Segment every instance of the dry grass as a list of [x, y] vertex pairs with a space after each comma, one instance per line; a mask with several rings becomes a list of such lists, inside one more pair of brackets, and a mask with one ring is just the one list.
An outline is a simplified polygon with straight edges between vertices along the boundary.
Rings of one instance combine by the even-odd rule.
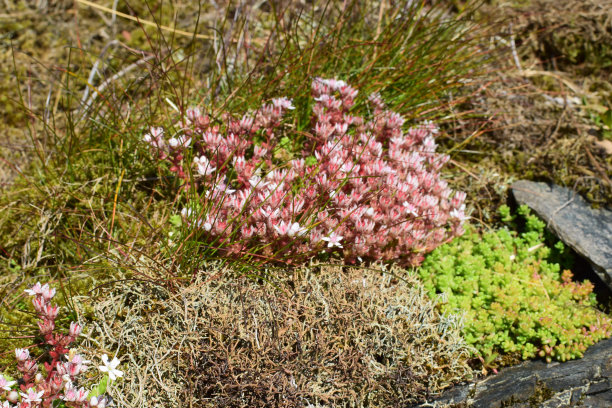
[[478, 91], [469, 103], [458, 108], [459, 112], [473, 110], [485, 119], [472, 122], [457, 119], [465, 132], [451, 136], [457, 170], [454, 180], [468, 195], [475, 210], [473, 216], [488, 223], [495, 220], [495, 208], [506, 201], [508, 186], [517, 179], [525, 179], [552, 182], [574, 189], [596, 206], [612, 205], [612, 155], [606, 151], [602, 142], [605, 137], [593, 120], [594, 114], [612, 106], [612, 87], [610, 83], [610, 66], [606, 61], [612, 58], [609, 23], [612, 18], [612, 1], [575, 1], [534, 0], [526, 2], [500, 1], [479, 10], [486, 17], [499, 19], [500, 32], [491, 41], [491, 47], [505, 51], [492, 67], [489, 77], [467, 88]]
[[[470, 354], [459, 334], [460, 322], [456, 316], [440, 317], [436, 310], [436, 303], [427, 298], [418, 280], [408, 272], [396, 269], [391, 272], [334, 266], [322, 266], [300, 269], [280, 279], [274, 287], [244, 278], [209, 280], [202, 278], [174, 293], [145, 282], [120, 282], [95, 306], [96, 328], [93, 335], [103, 350], [119, 350], [124, 357], [127, 376], [112, 393], [120, 406], [133, 407], [256, 407], [352, 406], [391, 407], [418, 401], [472, 375], [466, 362]], [[199, 276], [211, 276], [210, 271]]]

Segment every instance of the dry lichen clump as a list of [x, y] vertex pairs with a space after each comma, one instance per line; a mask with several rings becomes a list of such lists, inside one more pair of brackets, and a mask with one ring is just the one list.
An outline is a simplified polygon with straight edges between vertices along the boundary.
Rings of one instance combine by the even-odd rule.
[[115, 393], [133, 406], [223, 406], [240, 407], [365, 406], [395, 406], [417, 401], [471, 375], [471, 371], [466, 362], [470, 352], [459, 334], [461, 326], [455, 317], [441, 317], [436, 311], [436, 303], [428, 298], [416, 278], [401, 270], [390, 272], [323, 266], [302, 269], [279, 281], [273, 287], [244, 278], [228, 279], [224, 282], [203, 278], [173, 294], [157, 286], [142, 282], [119, 287], [96, 307], [97, 321], [101, 323], [99, 339], [108, 350], [119, 345], [130, 359], [122, 391]]

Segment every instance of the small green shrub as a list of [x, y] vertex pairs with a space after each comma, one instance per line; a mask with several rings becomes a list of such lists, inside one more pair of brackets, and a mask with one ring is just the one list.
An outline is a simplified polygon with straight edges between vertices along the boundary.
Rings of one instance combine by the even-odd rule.
[[[580, 283], [571, 281], [572, 273], [568, 270], [561, 272], [559, 262], [566, 253], [560, 241], [552, 247], [546, 246], [544, 238], [545, 224], [529, 212], [528, 207], [521, 207], [518, 211], [524, 218], [523, 232], [519, 233], [504, 228], [479, 234], [473, 227], [468, 227], [464, 236], [438, 248], [428, 256], [419, 271], [430, 296], [442, 292], [447, 299], [441, 310], [446, 313], [463, 312], [465, 319], [464, 336], [481, 354], [485, 361], [493, 361], [496, 353], [517, 354], [526, 359], [538, 356], [545, 358], [549, 362], [553, 359], [564, 361], [582, 356], [587, 347], [601, 339], [611, 336], [611, 320], [595, 308], [596, 302], [593, 292], [593, 285], [587, 281]], [[505, 205], [500, 211], [503, 220], [510, 223], [515, 220]]]

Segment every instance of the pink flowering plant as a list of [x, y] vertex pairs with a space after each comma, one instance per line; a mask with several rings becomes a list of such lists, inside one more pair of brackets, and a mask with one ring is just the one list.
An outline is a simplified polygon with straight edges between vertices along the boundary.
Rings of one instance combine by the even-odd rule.
[[[35, 408], [60, 407], [105, 408], [109, 400], [104, 396], [110, 373], [115, 379], [121, 372], [116, 369], [117, 363], [113, 367], [115, 372], [108, 371], [108, 364], [99, 368], [108, 374], [90, 391], [86, 391], [84, 387], [78, 387], [79, 377], [87, 370], [90, 363], [70, 347], [82, 331], [82, 325], [72, 321], [67, 335], [56, 331], [56, 321], [59, 311], [59, 306], [50, 303], [57, 291], [44, 284], [36, 283], [32, 288], [24, 291], [33, 297], [32, 301], [38, 318], [38, 326], [43, 342], [41, 346], [46, 352], [37, 358], [31, 356], [29, 348], [19, 348], [15, 350], [17, 365], [16, 370], [19, 374], [17, 381], [6, 374], [0, 374], [0, 408]], [[44, 371], [39, 367], [41, 360]]]
[[[235, 118], [227, 113], [217, 122], [197, 108], [188, 109], [169, 136], [164, 128], [153, 127], [144, 137], [157, 159], [168, 164], [169, 170], [183, 180], [183, 190], [197, 193], [187, 200], [181, 214], [181, 222], [207, 246], [228, 256], [245, 255], [265, 261], [294, 262], [313, 255], [336, 255], [350, 263], [360, 260], [392, 260], [405, 265], [418, 265], [425, 254], [463, 232], [462, 225], [466, 218], [463, 192], [453, 192], [439, 171], [450, 157], [436, 152], [435, 137], [439, 129], [430, 122], [406, 129], [400, 115], [386, 108], [379, 94], [370, 95], [367, 104], [369, 115], [359, 115], [356, 102], [359, 91], [341, 80], [316, 78], [312, 83], [313, 103], [309, 129], [300, 132], [282, 123], [294, 108], [292, 101], [286, 98], [275, 99], [254, 112]], [[295, 140], [304, 140], [298, 147], [287, 153], [287, 148]]]

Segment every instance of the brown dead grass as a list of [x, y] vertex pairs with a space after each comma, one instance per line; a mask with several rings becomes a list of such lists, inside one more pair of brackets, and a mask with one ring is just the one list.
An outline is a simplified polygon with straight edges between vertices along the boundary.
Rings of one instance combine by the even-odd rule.
[[[608, 59], [612, 60], [612, 34], [610, 23], [612, 19], [612, 1], [576, 0], [559, 2], [552, 0], [533, 0], [529, 1], [500, 1], [480, 9], [484, 18], [499, 20], [500, 31], [489, 46], [503, 52], [487, 77], [465, 87], [476, 93], [469, 103], [459, 108], [458, 112], [473, 110], [483, 119], [473, 122], [458, 120], [466, 132], [451, 136], [454, 162], [458, 170], [453, 178], [468, 195], [475, 210], [473, 216], [488, 223], [495, 219], [495, 209], [506, 200], [509, 185], [515, 180], [524, 179], [552, 182], [575, 190], [596, 206], [612, 206], [612, 155], [606, 151], [601, 130], [594, 122], [593, 114], [604, 111], [606, 103], [612, 106], [612, 89]], [[485, 127], [488, 131], [478, 132]]]
[[229, 279], [224, 282], [202, 278], [174, 293], [148, 283], [138, 282], [118, 284], [95, 309], [97, 327], [93, 335], [101, 348], [110, 352], [119, 349], [125, 363], [126, 377], [112, 393], [120, 406], [133, 407], [296, 407], [319, 406], [381, 407], [400, 406], [422, 400], [457, 382], [469, 377], [472, 373], [466, 362], [470, 353], [459, 334], [460, 322], [456, 316], [442, 317], [436, 312], [436, 303], [427, 298], [418, 280], [406, 271], [395, 269], [390, 272], [333, 266], [321, 266], [297, 270], [276, 282], [276, 288], [244, 278]]

